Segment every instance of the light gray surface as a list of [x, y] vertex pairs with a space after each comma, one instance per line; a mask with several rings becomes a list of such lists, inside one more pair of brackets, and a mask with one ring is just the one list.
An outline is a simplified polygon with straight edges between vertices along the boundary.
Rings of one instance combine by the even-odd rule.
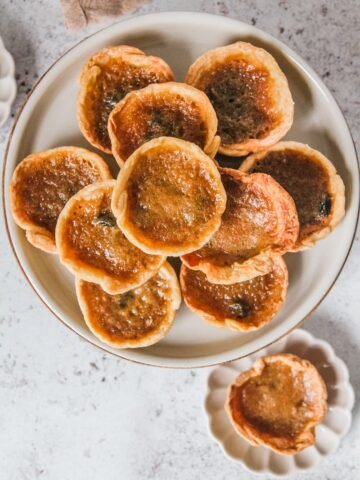
[[[136, 480], [152, 479], [167, 480], [259, 478], [246, 473], [241, 467], [228, 461], [208, 434], [202, 407], [208, 369], [181, 371], [147, 368], [125, 362], [103, 354], [81, 340], [53, 318], [43, 306], [23, 279], [9, 248], [2, 222], [0, 248], [0, 478], [6, 480], [45, 478], [59, 480], [123, 479]], [[228, 15], [253, 24], [285, 42], [305, 59], [322, 76], [343, 109], [357, 144], [359, 140], [360, 114], [358, 93], [360, 53], [359, 36], [360, 9], [358, 0], [337, 1], [322, 3], [315, 0], [302, 2], [244, 1], [184, 1], [157, 1], [139, 11], [184, 10], [199, 10]], [[71, 34], [65, 30], [58, 1], [1, 1], [0, 5], [0, 32], [6, 46], [15, 57], [17, 75], [18, 93], [14, 113], [37, 78], [60, 54], [100, 26], [94, 26], [85, 31]], [[330, 342], [349, 367], [355, 392], [360, 392], [360, 323], [359, 266], [360, 246], [357, 239], [347, 264], [332, 292], [304, 326], [315, 335]], [[353, 427], [337, 452], [309, 474], [303, 474], [292, 478], [352, 480], [360, 476], [360, 404], [357, 400], [354, 411]], [[2, 157], [12, 118], [0, 131], [0, 153]]]

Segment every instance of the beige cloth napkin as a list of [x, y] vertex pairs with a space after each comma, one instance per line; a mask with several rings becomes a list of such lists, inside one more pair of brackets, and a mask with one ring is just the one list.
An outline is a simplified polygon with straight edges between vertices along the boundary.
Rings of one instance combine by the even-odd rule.
[[80, 29], [86, 27], [89, 23], [94, 22], [101, 21], [112, 18], [132, 12], [141, 6], [149, 2], [151, 0], [61, 0], [61, 3], [67, 28], [74, 30]]

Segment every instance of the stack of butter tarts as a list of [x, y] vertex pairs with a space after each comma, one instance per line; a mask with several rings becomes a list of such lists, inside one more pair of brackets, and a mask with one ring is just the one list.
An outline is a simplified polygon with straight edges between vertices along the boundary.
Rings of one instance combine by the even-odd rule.
[[[332, 231], [344, 213], [344, 185], [331, 162], [319, 152], [301, 143], [280, 141], [292, 126], [294, 106], [286, 77], [269, 53], [248, 43], [238, 42], [206, 52], [190, 66], [183, 83], [176, 82], [171, 69], [162, 59], [147, 55], [136, 47], [120, 46], [106, 48], [93, 55], [82, 68], [77, 109], [80, 130], [93, 147], [114, 157], [120, 168], [117, 178], [112, 178], [107, 163], [96, 153], [77, 147], [62, 147], [31, 154], [19, 163], [11, 181], [11, 204], [14, 219], [34, 247], [59, 255], [60, 261], [74, 274], [78, 301], [88, 328], [102, 341], [116, 348], [144, 347], [159, 341], [169, 331], [181, 302], [181, 291], [187, 306], [213, 325], [234, 330], [255, 330], [270, 322], [284, 303], [288, 285], [288, 274], [283, 254], [309, 248]], [[167, 259], [181, 256], [180, 282]], [[227, 158], [227, 164], [236, 165], [240, 156], [242, 161], [240, 168], [221, 168], [222, 159]]]

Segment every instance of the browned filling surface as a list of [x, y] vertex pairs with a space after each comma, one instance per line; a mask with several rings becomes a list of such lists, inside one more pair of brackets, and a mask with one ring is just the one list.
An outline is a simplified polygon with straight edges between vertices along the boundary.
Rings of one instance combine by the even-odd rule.
[[103, 291], [100, 286], [87, 282], [81, 282], [81, 293], [89, 311], [89, 320], [95, 329], [109, 338], [114, 341], [124, 339], [138, 339], [158, 330], [163, 321], [167, 319], [171, 298], [171, 289], [168, 281], [160, 275], [157, 274], [141, 286], [137, 288], [120, 295], [110, 295]]
[[260, 139], [264, 137], [274, 128], [276, 121], [272, 112], [272, 104], [270, 86], [270, 78], [267, 71], [258, 69], [244, 61], [234, 59], [226, 63], [218, 64], [210, 71], [206, 72], [205, 85], [203, 89], [209, 98], [216, 112], [219, 121], [218, 132], [223, 144], [231, 144], [240, 143], [248, 139]]
[[220, 228], [203, 248], [189, 255], [190, 263], [191, 257], [199, 259], [208, 258], [213, 264], [221, 266], [230, 265], [236, 261], [243, 261], [254, 256], [272, 243], [272, 235], [277, 226], [277, 219], [269, 205], [269, 200], [258, 186], [252, 182], [248, 183], [228, 173], [221, 172], [221, 177], [227, 196], [227, 202], [225, 211], [222, 217]]
[[274, 362], [267, 365], [261, 374], [248, 380], [247, 382], [237, 389], [237, 393], [233, 401], [234, 418], [236, 422], [237, 412], [241, 412], [247, 422], [260, 432], [278, 437], [293, 438], [303, 431], [304, 427], [311, 421], [314, 415], [311, 405], [312, 401], [312, 396], [307, 386], [306, 372], [294, 370], [289, 366], [281, 362]]
[[15, 195], [17, 204], [17, 208], [21, 208], [22, 214], [26, 216], [29, 220], [46, 229], [53, 234], [55, 231], [58, 216], [68, 200], [76, 193], [85, 186], [101, 179], [101, 175], [98, 169], [90, 162], [73, 154], [65, 154], [57, 153], [48, 158], [38, 159], [34, 162], [26, 162], [18, 170], [18, 174], [17, 181], [15, 185]]
[[151, 269], [156, 270], [159, 265], [159, 257], [152, 255], [147, 255], [129, 242], [118, 227], [110, 208], [112, 188], [108, 191], [88, 199], [79, 199], [72, 208], [66, 223], [62, 237], [67, 246], [66, 253], [67, 258], [72, 258], [75, 262], [79, 259], [87, 264], [106, 271], [106, 273], [122, 279], [131, 281], [144, 271]]
[[213, 316], [218, 320], [232, 319], [240, 322], [255, 326], [272, 317], [282, 303], [282, 296], [284, 281], [284, 271], [276, 266], [273, 271], [266, 275], [257, 277], [249, 281], [227, 285], [222, 285], [211, 283], [207, 280], [206, 275], [200, 271], [186, 269], [184, 277], [186, 289], [185, 296], [193, 307]]
[[328, 174], [322, 166], [314, 159], [302, 153], [287, 149], [288, 150], [270, 152], [252, 167], [251, 172], [257, 172], [269, 174], [292, 196], [295, 202], [298, 214], [300, 225], [300, 239], [304, 236], [309, 234], [328, 223], [328, 218], [331, 211], [331, 198], [328, 192], [329, 182], [329, 178]]
[[165, 136], [174, 137], [189, 141], [196, 144], [202, 148], [205, 146], [207, 137], [207, 126], [200, 109], [194, 102], [179, 95], [171, 94], [165, 96], [144, 95], [141, 99], [131, 99], [124, 107], [114, 119], [116, 126], [116, 135], [121, 142], [122, 157], [126, 158], [144, 143], [154, 138]]
[[189, 153], [174, 146], [168, 145], [156, 148], [143, 153], [136, 164], [133, 170], [127, 186], [128, 199], [127, 214], [133, 225], [153, 241], [174, 246], [180, 246], [201, 234], [208, 228], [208, 224], [218, 213], [219, 205], [222, 205], [217, 179], [210, 174], [206, 164], [196, 159]]
[[152, 83], [161, 83], [170, 80], [165, 73], [155, 67], [150, 66], [144, 67], [131, 65], [118, 59], [119, 60], [97, 65], [101, 69], [101, 73], [97, 76], [92, 89], [86, 100], [90, 123], [93, 125], [95, 135], [100, 143], [105, 147], [111, 149], [111, 143], [108, 135], [107, 124], [109, 115], [117, 103], [121, 100], [131, 91], [140, 89]]

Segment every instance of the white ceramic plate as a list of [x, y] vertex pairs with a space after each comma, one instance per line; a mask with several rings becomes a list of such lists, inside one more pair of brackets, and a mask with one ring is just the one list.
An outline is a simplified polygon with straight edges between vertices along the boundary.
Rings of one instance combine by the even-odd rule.
[[5, 48], [3, 41], [0, 36], [0, 128], [5, 122], [10, 114], [10, 110], [16, 94], [15, 68], [14, 61], [11, 55]]
[[[68, 326], [90, 342], [122, 357], [151, 365], [179, 367], [193, 367], [211, 365], [245, 356], [275, 341], [298, 325], [322, 300], [335, 281], [346, 260], [355, 230], [358, 211], [358, 169], [356, 155], [350, 134], [340, 110], [332, 96], [316, 74], [293, 52], [277, 40], [253, 27], [232, 19], [200, 13], [181, 13], [177, 12], [147, 15], [128, 19], [99, 32], [80, 43], [58, 60], [41, 79], [27, 101], [11, 134], [4, 163], [5, 213], [9, 236], [14, 252], [28, 280], [49, 309]], [[305, 253], [288, 255], [286, 259], [290, 272], [290, 287], [285, 305], [280, 314], [270, 324], [255, 332], [239, 333], [219, 329], [206, 323], [183, 305], [177, 316], [175, 324], [168, 336], [158, 344], [144, 349], [118, 351], [102, 344], [87, 329], [76, 301], [73, 278], [60, 264], [56, 256], [47, 255], [28, 244], [22, 231], [13, 223], [9, 209], [8, 186], [14, 168], [21, 159], [31, 152], [63, 145], [90, 146], [82, 136], [77, 125], [75, 103], [78, 90], [78, 80], [81, 67], [89, 56], [105, 46], [124, 43], [137, 46], [147, 52], [164, 58], [174, 70], [177, 80], [181, 81], [191, 62], [208, 49], [233, 42], [240, 39], [265, 47], [274, 55], [287, 76], [295, 102], [295, 123], [286, 138], [308, 143], [323, 152], [334, 162], [346, 185], [346, 216], [334, 232], [315, 248]], [[109, 156], [109, 160], [116, 171], [115, 163]]]
[[[302, 330], [295, 330], [288, 336], [268, 348], [246, 358], [227, 364], [222, 365], [213, 370], [209, 377], [205, 408], [208, 418], [210, 433], [220, 445], [226, 456], [242, 465], [247, 469], [255, 473], [272, 474], [277, 476], [293, 474], [298, 470], [306, 470], [312, 468], [325, 457], [333, 453], [338, 448], [341, 438], [345, 436], [350, 428], [352, 416], [351, 412], [354, 404], [354, 393], [349, 380], [348, 369], [342, 360], [336, 356], [332, 348], [327, 342], [316, 339], [309, 333]], [[328, 394], [328, 412], [323, 422], [316, 427], [316, 440], [314, 445], [294, 455], [281, 455], [265, 447], [253, 446], [236, 433], [230, 422], [224, 408], [228, 387], [241, 371], [249, 369], [257, 358], [264, 355], [283, 352], [292, 353], [309, 360], [316, 366], [326, 383]]]

